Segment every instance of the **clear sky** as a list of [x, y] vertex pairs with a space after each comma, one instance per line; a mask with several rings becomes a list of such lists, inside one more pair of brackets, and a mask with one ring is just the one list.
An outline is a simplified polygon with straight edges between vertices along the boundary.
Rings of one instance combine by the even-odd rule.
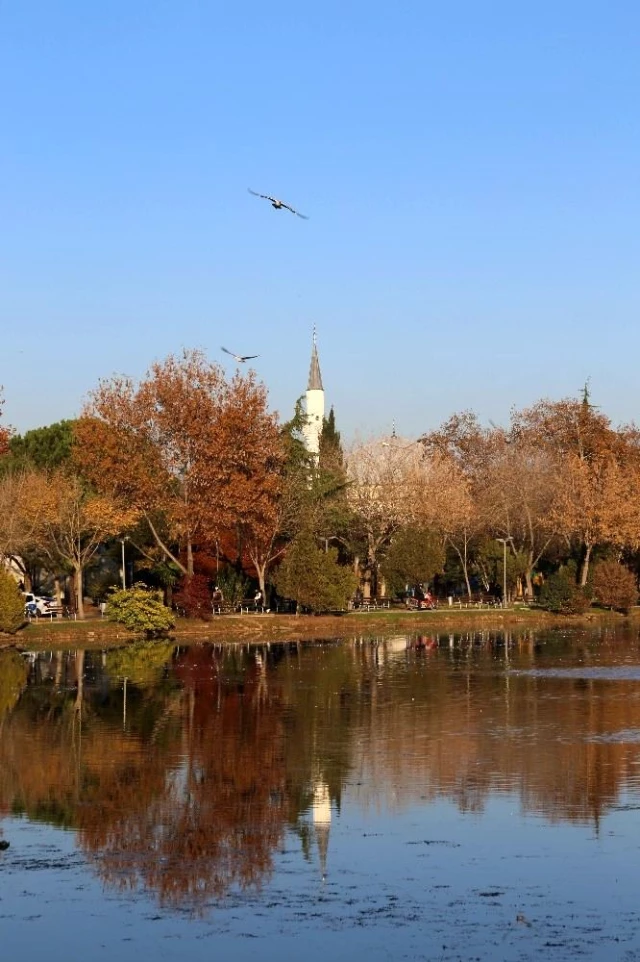
[[[141, 376], [153, 360], [195, 346], [233, 371], [219, 347], [260, 355], [254, 366], [269, 390], [271, 405], [287, 418], [306, 384], [314, 322], [327, 400], [345, 437], [388, 432], [394, 419], [399, 433], [416, 436], [463, 408], [474, 408], [483, 420], [506, 421], [510, 407], [576, 394], [590, 376], [593, 400], [616, 421], [639, 420], [640, 303], [640, 4], [635, 0], [405, 0], [325, 0], [321, 3], [194, 0], [4, 0], [0, 5], [0, 382], [4, 385], [5, 419], [21, 431], [75, 415], [97, 379], [119, 373]], [[311, 217], [306, 222], [249, 195], [247, 187], [281, 197]]]

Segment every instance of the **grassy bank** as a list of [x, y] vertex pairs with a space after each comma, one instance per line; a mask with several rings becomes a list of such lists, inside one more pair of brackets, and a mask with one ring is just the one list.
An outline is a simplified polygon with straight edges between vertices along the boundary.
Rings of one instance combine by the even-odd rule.
[[[190, 643], [205, 641], [236, 643], [378, 636], [408, 633], [438, 633], [523, 628], [574, 627], [619, 624], [625, 621], [640, 623], [640, 609], [636, 609], [627, 617], [609, 611], [593, 610], [582, 616], [560, 616], [536, 609], [515, 608], [511, 609], [470, 609], [454, 610], [446, 609], [418, 612], [397, 611], [353, 612], [340, 616], [327, 616], [259, 614], [219, 616], [207, 622], [180, 618], [171, 635], [177, 642]], [[107, 621], [93, 619], [86, 621], [33, 622], [15, 636], [0, 636], [0, 647], [8, 645], [24, 650], [66, 647], [98, 648], [124, 645], [137, 640], [137, 636]]]

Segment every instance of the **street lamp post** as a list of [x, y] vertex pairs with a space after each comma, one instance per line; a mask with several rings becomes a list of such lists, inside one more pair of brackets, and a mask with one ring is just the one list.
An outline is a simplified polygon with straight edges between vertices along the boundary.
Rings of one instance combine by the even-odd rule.
[[125, 555], [125, 541], [129, 540], [127, 535], [124, 537], [119, 539], [121, 543], [121, 553], [122, 575], [122, 588], [126, 590], [126, 578]]
[[506, 549], [507, 542], [511, 539], [505, 538], [496, 538], [497, 541], [503, 543], [503, 589], [502, 608], [506, 607], [507, 597], [507, 580]]

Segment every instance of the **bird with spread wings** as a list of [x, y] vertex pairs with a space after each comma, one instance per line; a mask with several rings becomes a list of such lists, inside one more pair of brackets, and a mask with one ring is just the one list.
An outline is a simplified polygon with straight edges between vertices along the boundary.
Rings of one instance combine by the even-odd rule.
[[224, 347], [220, 349], [232, 357], [239, 363], [243, 363], [251, 359], [259, 358], [259, 355], [252, 355], [244, 356], [238, 355], [230, 351]]
[[248, 188], [249, 193], [260, 198], [268, 200], [276, 210], [286, 209], [302, 219], [309, 219], [307, 215], [302, 214], [290, 205], [279, 199], [271, 196], [262, 194], [254, 191], [250, 188]]

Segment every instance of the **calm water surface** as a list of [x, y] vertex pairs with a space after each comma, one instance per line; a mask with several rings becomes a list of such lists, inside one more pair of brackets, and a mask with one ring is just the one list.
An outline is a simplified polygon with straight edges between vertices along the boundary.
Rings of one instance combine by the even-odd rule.
[[640, 959], [640, 639], [636, 630], [421, 636], [246, 647], [150, 645], [102, 652], [0, 653], [0, 832], [11, 846], [0, 854], [0, 942], [3, 958], [28, 962], [84, 959], [249, 960], [413, 960]]

